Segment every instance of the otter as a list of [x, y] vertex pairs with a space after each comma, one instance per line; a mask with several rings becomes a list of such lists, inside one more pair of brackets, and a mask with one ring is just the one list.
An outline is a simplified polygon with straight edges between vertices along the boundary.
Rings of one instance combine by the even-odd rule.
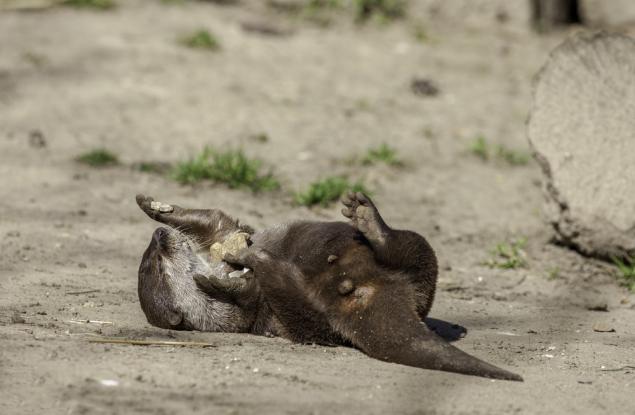
[[[199, 209], [183, 209], [178, 206], [158, 203], [150, 197], [138, 195], [136, 199], [139, 206], [149, 217], [170, 226], [157, 228], [153, 233], [150, 243], [143, 255], [138, 274], [138, 295], [142, 309], [149, 323], [160, 328], [179, 330], [194, 330], [214, 332], [250, 332], [255, 334], [276, 335], [275, 320], [269, 313], [260, 293], [244, 294], [239, 300], [232, 296], [230, 287], [211, 296], [198, 288], [193, 276], [198, 275], [216, 276], [220, 278], [226, 278], [237, 269], [226, 263], [212, 264], [206, 257], [211, 246], [216, 242], [221, 242], [239, 232], [253, 234], [252, 228], [239, 222], [219, 210]], [[262, 311], [259, 319], [258, 311]]]
[[[352, 192], [344, 197], [342, 213], [351, 222], [291, 222], [256, 232], [217, 210], [189, 210], [174, 206], [173, 212], [159, 212], [150, 208], [152, 198], [137, 196], [137, 203], [150, 217], [172, 227], [193, 240], [193, 245], [181, 244], [181, 249], [194, 251], [216, 241], [221, 241], [233, 232], [248, 230], [250, 246], [235, 254], [226, 254], [223, 263], [227, 270], [246, 269], [251, 271], [230, 279], [223, 273], [214, 273], [191, 258], [196, 265], [181, 266], [178, 276], [172, 267], [168, 280], [177, 278], [189, 287], [186, 295], [196, 295], [212, 304], [211, 311], [177, 295], [161, 295], [158, 302], [145, 285], [157, 278], [157, 268], [144, 266], [143, 262], [151, 262], [152, 243], [146, 252], [139, 275], [139, 294], [142, 302], [153, 302], [156, 313], [164, 315], [163, 306], [171, 310], [188, 308], [171, 328], [199, 328], [191, 321], [218, 320], [215, 324], [208, 324], [215, 331], [240, 331], [281, 336], [295, 342], [353, 346], [370, 356], [382, 360], [427, 369], [432, 369], [498, 379], [522, 381], [520, 376], [487, 363], [459, 350], [434, 333], [423, 322], [433, 303], [438, 270], [436, 256], [425, 238], [415, 232], [389, 228], [372, 201], [365, 194]], [[166, 251], [164, 261], [170, 263], [174, 261]], [[171, 283], [158, 284], [154, 281], [153, 286], [162, 287]], [[205, 262], [199, 254], [197, 261]], [[148, 271], [156, 273], [148, 278]]]

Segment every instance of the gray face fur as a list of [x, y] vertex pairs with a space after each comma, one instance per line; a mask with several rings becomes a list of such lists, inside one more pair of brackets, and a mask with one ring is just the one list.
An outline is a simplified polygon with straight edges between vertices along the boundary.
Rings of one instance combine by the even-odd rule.
[[155, 230], [150, 243], [144, 254], [139, 270], [138, 291], [141, 306], [149, 322], [158, 327], [169, 329], [234, 332], [246, 331], [250, 325], [249, 318], [235, 305], [209, 296], [198, 289], [192, 277], [197, 274], [205, 275], [216, 274], [216, 270], [211, 267], [195, 242], [184, 234], [175, 229], [162, 227]]

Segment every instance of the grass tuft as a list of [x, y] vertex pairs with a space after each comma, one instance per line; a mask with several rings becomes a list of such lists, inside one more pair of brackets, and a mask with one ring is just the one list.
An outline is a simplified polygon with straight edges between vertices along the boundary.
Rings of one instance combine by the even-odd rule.
[[398, 166], [403, 165], [402, 161], [398, 158], [396, 149], [392, 147], [387, 144], [383, 143], [377, 147], [370, 148], [362, 160], [362, 164], [367, 165], [372, 165], [381, 162], [391, 166]]
[[489, 159], [489, 146], [486, 139], [482, 136], [478, 136], [470, 145], [469, 149], [472, 154], [485, 161]]
[[141, 172], [147, 173], [162, 174], [166, 173], [170, 171], [172, 167], [169, 163], [165, 162], [157, 161], [144, 161], [134, 164], [133, 166], [135, 169]]
[[614, 263], [618, 268], [622, 282], [631, 291], [635, 291], [635, 257], [627, 258], [623, 260], [619, 258], [615, 257], [610, 257]]
[[319, 205], [326, 206], [340, 198], [345, 193], [349, 191], [359, 191], [370, 195], [370, 193], [361, 182], [351, 183], [347, 178], [340, 176], [331, 176], [317, 181], [310, 184], [308, 189], [303, 192], [297, 192], [294, 197], [296, 203], [300, 205], [307, 206]]
[[496, 154], [498, 158], [506, 162], [511, 165], [516, 166], [524, 165], [528, 164], [529, 160], [529, 154], [516, 150], [510, 149], [504, 146], [500, 145], [496, 149]]
[[514, 269], [527, 266], [526, 255], [524, 248], [527, 242], [526, 238], [521, 238], [516, 240], [497, 244], [491, 253], [492, 257], [484, 263], [491, 268], [510, 269]]
[[226, 184], [229, 188], [248, 188], [255, 192], [276, 190], [281, 186], [271, 173], [261, 174], [261, 160], [249, 159], [242, 150], [229, 150], [221, 152], [207, 147], [198, 155], [194, 158], [176, 165], [172, 171], [172, 177], [181, 183], [190, 184], [205, 180], [211, 180], [215, 182]]
[[92, 167], [104, 167], [118, 165], [119, 163], [118, 157], [113, 153], [108, 150], [103, 148], [98, 148], [100, 149], [95, 149], [83, 154], [79, 155], [75, 160], [80, 163], [85, 164]]
[[406, 0], [355, 0], [354, 4], [356, 17], [358, 21], [365, 21], [372, 17], [376, 17], [381, 21], [387, 21], [404, 17], [406, 14]]
[[190, 48], [206, 50], [211, 51], [216, 51], [220, 49], [220, 44], [218, 40], [215, 36], [205, 29], [201, 29], [194, 32], [189, 35], [185, 36], [180, 39], [180, 43]]
[[517, 166], [528, 164], [530, 157], [526, 152], [512, 149], [502, 145], [497, 145], [493, 146], [488, 142], [486, 138], [482, 136], [479, 136], [470, 143], [469, 150], [473, 155], [484, 161], [487, 161], [494, 158], [501, 161], [505, 162], [510, 165]]
[[107, 10], [112, 9], [116, 7], [116, 2], [112, 0], [67, 0], [63, 2], [64, 5], [79, 8], [91, 9], [102, 10]]
[[430, 41], [430, 37], [426, 29], [422, 23], [419, 23], [414, 26], [413, 31], [414, 38], [420, 43], [427, 43]]
[[560, 271], [559, 267], [556, 266], [549, 269], [548, 272], [547, 279], [550, 280], [555, 280], [560, 278]]
[[305, 5], [305, 10], [307, 9], [311, 11], [317, 11], [325, 9], [336, 9], [342, 7], [342, 3], [341, 0], [308, 0]]

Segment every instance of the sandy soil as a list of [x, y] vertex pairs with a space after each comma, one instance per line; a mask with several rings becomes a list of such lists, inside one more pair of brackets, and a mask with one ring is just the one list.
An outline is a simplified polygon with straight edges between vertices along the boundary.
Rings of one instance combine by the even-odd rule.
[[[523, 413], [625, 414], [634, 412], [635, 297], [616, 283], [614, 267], [550, 244], [550, 230], [541, 220], [541, 174], [535, 162], [519, 167], [479, 160], [466, 150], [477, 135], [526, 152], [525, 122], [531, 103], [531, 78], [564, 33], [542, 37], [504, 22], [462, 25], [426, 20], [429, 42], [417, 43], [412, 34], [412, 23], [355, 27], [346, 16], [326, 28], [250, 5], [222, 6], [200, 3], [173, 5], [139, 0], [107, 13], [59, 8], [41, 12], [0, 14], [0, 406], [2, 414], [51, 413], [315, 413], [496, 414]], [[332, 172], [365, 179], [375, 191], [375, 200], [391, 225], [421, 231], [436, 249], [442, 265], [438, 297], [430, 316], [467, 328], [467, 335], [455, 343], [461, 349], [524, 375], [525, 383], [504, 382], [416, 369], [373, 360], [353, 349], [291, 344], [284, 340], [245, 335], [167, 331], [150, 327], [138, 305], [135, 272], [154, 226], [136, 207], [133, 196], [139, 191], [187, 207], [219, 207], [258, 228], [293, 218], [339, 219], [339, 207], [309, 209], [293, 206], [289, 192]], [[163, 176], [139, 172], [130, 166], [146, 160], [173, 162], [191, 156], [206, 144], [241, 147], [274, 168], [286, 191], [257, 195], [210, 184], [182, 186]], [[528, 268], [514, 270], [491, 269], [481, 265], [495, 244], [516, 236], [528, 237]], [[382, 141], [392, 143], [407, 164], [406, 168], [360, 167], [349, 160]], [[205, 349], [89, 344], [95, 336], [206, 341], [215, 345]], [[219, 53], [184, 49], [174, 39], [201, 26], [215, 32], [223, 45]], [[102, 145], [121, 155], [123, 166], [92, 170], [73, 161], [75, 155]], [[242, 31], [241, 22], [266, 19], [292, 31], [288, 36], [270, 36]], [[437, 97], [418, 97], [409, 90], [413, 77], [431, 78], [442, 90]], [[30, 137], [38, 129], [47, 143], [41, 148]], [[596, 323], [607, 323], [615, 332], [594, 332]], [[249, 137], [265, 132], [271, 140], [260, 144]], [[608, 312], [589, 310], [607, 303]]]

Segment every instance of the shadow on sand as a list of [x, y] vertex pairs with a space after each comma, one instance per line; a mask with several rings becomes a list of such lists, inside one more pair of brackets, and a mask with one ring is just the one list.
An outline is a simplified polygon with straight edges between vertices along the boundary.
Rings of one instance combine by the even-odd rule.
[[452, 323], [437, 319], [428, 317], [425, 320], [426, 325], [433, 331], [448, 342], [454, 342], [466, 336], [467, 330], [466, 328], [457, 324]]

